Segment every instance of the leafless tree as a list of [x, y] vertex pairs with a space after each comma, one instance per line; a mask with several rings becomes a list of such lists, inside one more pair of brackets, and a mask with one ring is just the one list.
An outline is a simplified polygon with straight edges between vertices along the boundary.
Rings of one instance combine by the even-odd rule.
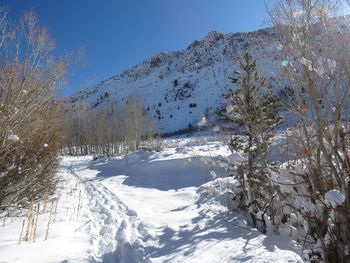
[[[348, 252], [350, 245], [350, 168], [349, 149], [350, 143], [349, 136], [350, 62], [348, 54], [350, 50], [349, 39], [350, 32], [346, 17], [339, 17], [342, 1], [332, 0], [277, 0], [269, 9], [271, 20], [273, 24], [279, 32], [285, 59], [282, 73], [279, 77], [279, 81], [292, 90], [290, 104], [287, 108], [295, 117], [294, 129], [292, 135], [294, 156], [299, 160], [295, 165], [289, 165], [290, 173], [293, 177], [293, 194], [288, 197], [295, 200], [287, 204], [294, 209], [307, 220], [309, 227], [308, 231], [321, 245], [323, 259], [329, 262], [350, 262], [350, 257]], [[326, 192], [333, 189], [340, 191], [345, 197], [345, 202], [337, 207], [330, 206], [325, 199]], [[318, 209], [308, 209], [299, 204], [301, 199], [310, 203]]]
[[31, 12], [25, 12], [18, 21], [12, 22], [7, 16], [6, 8], [0, 8], [0, 124], [0, 211], [16, 205], [25, 206], [27, 201], [40, 198], [45, 190], [52, 191], [55, 186], [55, 179], [53, 175], [57, 162], [57, 151], [59, 147], [60, 135], [60, 122], [53, 99], [54, 89], [63, 78], [70, 64], [66, 59], [53, 56], [55, 45], [54, 41], [50, 38], [46, 29], [38, 25], [36, 16]]
[[149, 141], [152, 137], [153, 127], [152, 122], [146, 114], [141, 97], [135, 93], [125, 98], [125, 104], [117, 105], [116, 101], [112, 99], [106, 103], [104, 107], [98, 108], [92, 108], [88, 103], [82, 103], [70, 111], [68, 119], [65, 126], [65, 142], [63, 148], [68, 149], [68, 154], [100, 154], [106, 156], [118, 154], [124, 154], [133, 151], [138, 150], [142, 141], [147, 140]]

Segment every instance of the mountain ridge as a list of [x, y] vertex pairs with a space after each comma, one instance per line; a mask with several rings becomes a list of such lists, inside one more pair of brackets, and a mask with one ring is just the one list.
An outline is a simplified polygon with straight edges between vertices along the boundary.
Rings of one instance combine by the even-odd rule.
[[232, 85], [229, 81], [228, 76], [232, 75], [238, 64], [241, 56], [244, 52], [249, 51], [257, 61], [257, 65], [267, 78], [273, 81], [273, 73], [280, 69], [281, 51], [276, 47], [279, 43], [277, 33], [273, 27], [245, 33], [222, 33], [215, 31], [211, 31], [201, 40], [194, 40], [185, 50], [168, 52], [162, 51], [134, 66], [86, 90], [78, 92], [67, 98], [75, 106], [82, 102], [88, 102], [94, 107], [102, 107], [112, 100], [122, 104], [126, 102], [126, 98], [131, 95], [137, 93], [144, 101], [147, 114], [155, 119], [155, 128], [157, 132], [167, 133], [185, 129], [189, 126], [196, 126], [203, 116], [215, 111], [223, 102], [222, 94], [227, 86]]

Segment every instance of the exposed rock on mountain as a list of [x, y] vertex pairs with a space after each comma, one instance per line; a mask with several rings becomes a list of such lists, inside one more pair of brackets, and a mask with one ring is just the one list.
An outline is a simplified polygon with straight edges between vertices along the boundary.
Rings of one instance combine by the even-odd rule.
[[264, 72], [268, 80], [281, 69], [282, 56], [278, 48], [279, 43], [277, 33], [271, 28], [248, 33], [221, 33], [214, 31], [209, 32], [202, 40], [195, 40], [184, 51], [161, 52], [150, 58], [99, 84], [92, 88], [77, 93], [68, 99], [75, 105], [83, 101], [90, 103], [95, 107], [102, 107], [111, 100], [115, 100], [119, 103], [125, 103], [125, 99], [129, 94], [138, 93], [144, 100], [147, 113], [154, 117], [157, 131], [165, 133], [180, 130], [197, 124], [204, 115], [214, 111], [220, 106], [223, 100], [221, 96], [227, 86], [232, 85], [228, 78], [237, 67], [240, 57], [248, 50], [257, 61], [259, 69]]

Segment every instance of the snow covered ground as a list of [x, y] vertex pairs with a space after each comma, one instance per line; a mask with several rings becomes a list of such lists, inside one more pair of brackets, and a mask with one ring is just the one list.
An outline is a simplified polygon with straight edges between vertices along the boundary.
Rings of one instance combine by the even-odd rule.
[[[121, 157], [115, 157], [108, 160], [93, 160], [92, 156], [80, 157], [63, 157], [58, 173], [61, 180], [58, 201], [49, 201], [46, 210], [38, 214], [38, 228], [35, 234], [35, 243], [24, 241], [18, 244], [24, 217], [7, 217], [4, 224], [0, 226], [0, 263], [35, 262], [63, 262], [206, 262], [303, 262], [297, 253], [300, 248], [291, 242], [289, 237], [271, 234], [267, 236], [248, 226], [243, 215], [230, 211], [227, 189], [234, 191], [237, 183], [231, 178], [225, 177], [225, 171], [218, 167], [209, 167], [203, 164], [202, 156], [213, 158], [230, 155], [226, 146], [214, 138], [199, 136], [167, 139], [161, 152], [137, 152]], [[48, 240], [44, 241], [49, 220]], [[219, 177], [213, 180], [213, 174]]]

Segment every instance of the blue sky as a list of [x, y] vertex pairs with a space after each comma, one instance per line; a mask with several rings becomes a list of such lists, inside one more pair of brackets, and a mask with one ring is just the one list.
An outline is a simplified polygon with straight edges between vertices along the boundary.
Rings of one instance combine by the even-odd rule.
[[160, 51], [171, 51], [185, 49], [192, 41], [202, 39], [209, 31], [214, 30], [222, 32], [245, 32], [254, 30], [267, 26], [263, 23], [267, 18], [263, 0], [0, 0], [0, 5], [10, 6], [11, 16], [18, 16], [25, 10], [33, 10], [38, 16], [39, 22], [48, 28], [51, 36], [56, 39], [58, 52], [77, 50], [81, 48], [85, 49], [85, 54], [79, 63], [72, 70], [68, 85], [58, 91], [62, 95], [70, 95], [76, 90], [88, 87], [119, 73], [125, 69], [138, 63]]

